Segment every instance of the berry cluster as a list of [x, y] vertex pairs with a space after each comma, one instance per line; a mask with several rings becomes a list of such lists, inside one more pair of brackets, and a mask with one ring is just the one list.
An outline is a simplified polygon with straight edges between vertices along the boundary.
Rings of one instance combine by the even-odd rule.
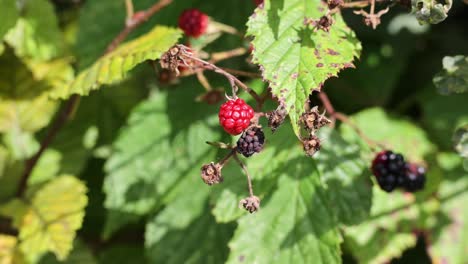
[[190, 9], [183, 11], [179, 18], [178, 22], [179, 26], [184, 32], [188, 36], [196, 38], [200, 36], [206, 32], [209, 22], [209, 17], [204, 13], [197, 9]]
[[414, 192], [424, 188], [425, 180], [425, 169], [422, 167], [415, 164], [405, 162], [404, 157], [400, 154], [387, 150], [385, 150], [377, 154], [372, 163], [371, 169], [376, 178], [379, 185], [384, 191], [389, 192], [393, 191], [396, 187], [401, 187], [410, 192]]
[[232, 135], [237, 135], [243, 132], [250, 124], [251, 119], [254, 117], [254, 112], [252, 108], [241, 99], [239, 98], [237, 99], [228, 101], [222, 105], [221, 105], [218, 116], [219, 116], [219, 122], [226, 132]]

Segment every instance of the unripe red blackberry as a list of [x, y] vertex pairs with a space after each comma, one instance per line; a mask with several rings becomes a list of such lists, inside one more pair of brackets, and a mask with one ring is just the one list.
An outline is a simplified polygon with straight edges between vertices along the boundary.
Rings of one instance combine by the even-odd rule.
[[198, 37], [205, 33], [209, 23], [209, 17], [204, 13], [197, 9], [190, 9], [183, 11], [179, 18], [178, 22], [179, 26], [184, 32], [186, 35], [197, 38]]
[[238, 99], [228, 101], [221, 106], [219, 112], [219, 122], [226, 132], [232, 135], [237, 135], [243, 132], [250, 124], [251, 119], [254, 117], [254, 110], [247, 104], [242, 99], [238, 98]]
[[377, 154], [372, 163], [371, 169], [376, 178], [379, 185], [384, 191], [389, 192], [393, 191], [396, 188], [402, 186], [404, 181], [405, 173], [405, 162], [404, 157], [400, 154], [393, 153], [392, 151], [386, 150]]
[[426, 171], [424, 167], [420, 166], [416, 165], [418, 164], [407, 163], [405, 167], [405, 176], [403, 184], [404, 189], [409, 192], [414, 192], [423, 189], [425, 184], [426, 179], [425, 175]]
[[255, 126], [250, 128], [245, 131], [244, 132], [237, 142], [237, 151], [243, 155], [243, 156], [248, 157], [252, 156], [255, 153], [259, 153], [263, 148], [265, 137], [262, 128], [260, 127]]

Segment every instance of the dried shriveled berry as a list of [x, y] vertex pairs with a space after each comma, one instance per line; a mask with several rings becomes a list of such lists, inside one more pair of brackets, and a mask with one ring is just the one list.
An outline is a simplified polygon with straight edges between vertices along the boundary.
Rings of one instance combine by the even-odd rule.
[[334, 21], [334, 19], [330, 16], [332, 15], [325, 15], [321, 17], [316, 24], [317, 28], [322, 30], [326, 32], [329, 32], [332, 25], [333, 25]]
[[186, 35], [197, 38], [206, 32], [209, 22], [209, 17], [204, 13], [197, 9], [188, 9], [183, 11], [179, 18], [178, 25], [183, 30]]
[[263, 148], [265, 137], [262, 128], [257, 126], [255, 126], [246, 130], [238, 140], [237, 143], [237, 151], [243, 155], [243, 156], [248, 157], [252, 156], [255, 153], [259, 153]]
[[241, 200], [239, 203], [239, 207], [243, 208], [249, 212], [252, 213], [257, 212], [260, 207], [260, 199], [256, 196], [251, 196]]
[[426, 179], [425, 175], [426, 171], [424, 167], [417, 165], [418, 164], [407, 163], [405, 166], [405, 179], [403, 183], [403, 187], [406, 191], [410, 192], [414, 192], [423, 189], [425, 184]]
[[243, 132], [250, 124], [251, 119], [254, 117], [254, 112], [252, 108], [241, 99], [239, 98], [237, 99], [228, 101], [221, 106], [219, 112], [219, 122], [226, 132], [232, 135], [237, 135]]
[[317, 136], [313, 135], [310, 135], [309, 138], [306, 139], [302, 141], [303, 145], [303, 148], [306, 154], [311, 157], [317, 152], [320, 150], [321, 144], [320, 140]]
[[280, 104], [275, 111], [270, 112], [266, 114], [266, 116], [268, 119], [268, 126], [271, 128], [272, 132], [275, 132], [284, 121], [286, 117], [287, 113], [285, 106], [282, 104]]
[[206, 184], [210, 185], [217, 184], [223, 181], [223, 180], [221, 172], [222, 167], [220, 164], [211, 162], [211, 163], [203, 165], [201, 169], [201, 177]]
[[342, 5], [345, 2], [342, 0], [328, 0], [327, 3], [329, 9], [331, 10]]
[[317, 130], [322, 127], [332, 122], [322, 114], [319, 113], [317, 105], [310, 110], [310, 111], [306, 112], [301, 115], [300, 120], [306, 130], [311, 131]]

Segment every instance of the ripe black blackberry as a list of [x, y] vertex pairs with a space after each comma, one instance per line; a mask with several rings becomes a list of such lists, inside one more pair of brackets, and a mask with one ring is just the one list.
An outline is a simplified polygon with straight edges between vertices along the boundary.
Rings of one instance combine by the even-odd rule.
[[379, 185], [384, 191], [389, 192], [393, 191], [397, 187], [403, 186], [406, 177], [405, 176], [406, 170], [404, 157], [400, 154], [398, 154], [388, 150], [381, 152], [377, 154], [372, 163], [372, 167], [371, 169], [376, 178]]
[[423, 189], [425, 184], [426, 179], [425, 175], [426, 171], [424, 167], [420, 166], [416, 165], [418, 164], [407, 163], [405, 167], [405, 176], [404, 180], [403, 185], [402, 185], [405, 190], [409, 192], [414, 192]]
[[261, 127], [255, 126], [250, 128], [249, 128], [245, 131], [243, 133], [237, 142], [237, 151], [246, 157], [249, 157], [256, 153], [260, 152], [263, 148], [265, 137], [263, 131]]

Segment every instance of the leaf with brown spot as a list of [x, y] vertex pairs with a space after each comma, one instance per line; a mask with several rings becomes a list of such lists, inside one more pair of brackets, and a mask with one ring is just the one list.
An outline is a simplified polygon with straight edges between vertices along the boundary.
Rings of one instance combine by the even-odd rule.
[[[248, 24], [248, 34], [254, 37], [253, 44], [254, 48], [253, 55], [253, 62], [259, 65], [264, 79], [269, 82], [273, 95], [285, 101], [295, 133], [298, 134], [299, 128], [296, 122], [302, 113], [309, 94], [314, 90], [319, 90], [324, 82], [329, 78], [337, 75], [340, 70], [352, 66], [352, 60], [360, 55], [361, 45], [353, 31], [346, 26], [340, 14], [334, 14], [335, 23], [331, 27], [329, 32], [314, 29], [312, 25], [304, 25], [304, 19], [318, 19], [324, 15], [327, 9], [324, 3], [319, 0], [304, 1], [300, 0], [293, 0], [289, 1], [265, 1], [263, 8], [257, 8], [254, 14], [250, 18]], [[291, 78], [293, 73], [298, 73], [297, 78]]]

